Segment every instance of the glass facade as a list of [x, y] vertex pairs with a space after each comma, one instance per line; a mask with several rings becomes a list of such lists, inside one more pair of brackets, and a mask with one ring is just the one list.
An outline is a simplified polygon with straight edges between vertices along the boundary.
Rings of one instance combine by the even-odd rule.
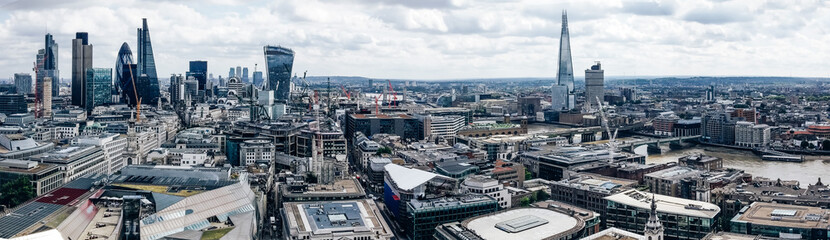
[[435, 232], [435, 228], [439, 225], [457, 221], [462, 221], [468, 218], [498, 211], [498, 201], [488, 197], [487, 198], [470, 202], [459, 202], [459, 204], [449, 204], [442, 206], [433, 206], [418, 208], [413, 207], [412, 203], [407, 203], [407, 208], [408, 216], [405, 217], [403, 227], [406, 232], [413, 240], [432, 239]]
[[267, 77], [267, 89], [275, 91], [275, 100], [283, 102], [288, 102], [290, 95], [290, 83], [292, 68], [293, 66], [294, 54], [293, 50], [279, 46], [265, 46], [264, 51], [266, 63]]
[[135, 97], [133, 93], [132, 81], [137, 78], [135, 74], [136, 68], [130, 68], [130, 65], [134, 65], [131, 51], [129, 46], [125, 41], [122, 45], [118, 53], [115, 68], [115, 80], [114, 85], [116, 86], [116, 90], [121, 96], [122, 101], [128, 101], [131, 103], [135, 103]]
[[149, 32], [146, 19], [142, 19], [142, 28], [139, 28], [137, 32], [138, 39], [137, 62], [137, 71], [136, 75], [140, 83], [135, 83], [139, 86], [143, 86], [139, 90], [139, 97], [142, 103], [153, 105], [159, 101], [160, 93], [157, 74]]
[[189, 70], [187, 73], [187, 77], [193, 76], [198, 82], [198, 90], [205, 90], [205, 87], [207, 79], [207, 61], [190, 61], [189, 66]]
[[89, 113], [96, 106], [100, 106], [109, 103], [112, 84], [112, 68], [88, 68], [86, 72], [85, 101], [84, 107]]

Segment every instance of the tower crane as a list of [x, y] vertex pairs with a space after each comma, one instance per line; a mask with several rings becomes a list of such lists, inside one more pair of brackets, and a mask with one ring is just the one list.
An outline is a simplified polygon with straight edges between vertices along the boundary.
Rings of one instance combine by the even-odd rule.
[[606, 114], [607, 108], [599, 98], [600, 97], [596, 97], [598, 103], [602, 126], [604, 127], [609, 137], [609, 140], [607, 144], [609, 151], [609, 163], [612, 163], [614, 158], [613, 155], [617, 150], [618, 145], [616, 141], [616, 137], [618, 132], [618, 128], [614, 130], [613, 134], [611, 133], [610, 124]]
[[351, 96], [349, 92], [341, 85], [342, 86], [340, 86], [342, 90], [346, 96], [348, 100], [351, 100]]
[[390, 80], [386, 80], [388, 81], [388, 86], [389, 90], [393, 93], [393, 100], [395, 104], [396, 107], [397, 105], [397, 94], [394, 90], [393, 88]]

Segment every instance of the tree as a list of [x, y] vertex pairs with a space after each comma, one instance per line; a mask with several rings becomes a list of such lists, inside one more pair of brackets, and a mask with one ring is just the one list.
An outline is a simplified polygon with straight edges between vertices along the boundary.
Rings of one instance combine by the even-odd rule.
[[549, 194], [543, 190], [539, 191], [537, 191], [536, 194], [537, 195], [536, 197], [537, 201], [545, 201], [549, 199], [550, 198], [550, 194]]
[[317, 176], [310, 172], [306, 174], [306, 182], [311, 183], [317, 183], [318, 181], [318, 180]]
[[521, 199], [521, 206], [526, 207], [530, 205], [530, 199], [527, 197], [525, 197]]
[[382, 147], [378, 149], [376, 153], [377, 155], [386, 154], [390, 154], [392, 153], [392, 149], [388, 147]]
[[825, 150], [830, 150], [830, 140], [826, 139], [822, 141], [821, 146], [822, 144], [822, 149]]
[[31, 184], [28, 177], [24, 176], [21, 176], [16, 179], [5, 183], [0, 186], [0, 205], [5, 205], [10, 208], [16, 206], [29, 200], [30, 199], [35, 197], [35, 193], [34, 189]]
[[800, 145], [802, 149], [803, 148], [807, 148], [809, 145], [810, 144], [806, 141], [802, 141]]
[[525, 180], [528, 180], [533, 179], [533, 176], [531, 172], [529, 172], [526, 168], [525, 170]]

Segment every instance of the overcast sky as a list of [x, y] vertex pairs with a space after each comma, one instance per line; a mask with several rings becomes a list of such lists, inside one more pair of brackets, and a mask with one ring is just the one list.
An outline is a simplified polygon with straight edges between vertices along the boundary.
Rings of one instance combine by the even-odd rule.
[[43, 34], [52, 33], [60, 46], [60, 75], [67, 79], [71, 76], [71, 40], [78, 31], [89, 32], [89, 41], [94, 47], [93, 67], [113, 68], [120, 43], [127, 42], [135, 53], [136, 33], [142, 18], [147, 18], [159, 76], [166, 79], [171, 73], [184, 74], [189, 60], [207, 60], [210, 73], [226, 76], [230, 67], [239, 65], [263, 69], [262, 47], [267, 44], [287, 46], [296, 52], [294, 72], [300, 74], [306, 69], [311, 76], [329, 75], [360, 76], [379, 78], [434, 79], [516, 77], [555, 77], [562, 10], [568, 11], [575, 74], [579, 76], [595, 61], [602, 61], [607, 76], [700, 75], [713, 76], [790, 76], [829, 77], [830, 50], [830, 1], [784, 1], [780, 0], [714, 1], [701, 0], [659, 1], [580, 0], [572, 1], [536, 0], [294, 0], [155, 0], [149, 1], [127, 0], [0, 0], [0, 79], [18, 72], [30, 72], [37, 50], [43, 47]]

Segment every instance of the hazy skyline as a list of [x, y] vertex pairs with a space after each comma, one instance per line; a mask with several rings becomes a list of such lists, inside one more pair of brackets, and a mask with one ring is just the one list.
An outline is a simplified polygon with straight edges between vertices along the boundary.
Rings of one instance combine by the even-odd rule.
[[37, 0], [14, 1], [0, 0], [0, 43], [5, 47], [0, 59], [0, 79], [19, 72], [30, 73], [37, 50], [43, 47], [43, 36], [47, 31], [54, 35], [60, 47], [59, 65], [63, 79], [69, 79], [71, 74], [71, 40], [76, 32], [88, 32], [94, 54], [93, 67], [113, 68], [117, 51], [124, 41], [136, 52], [136, 28], [140, 27], [141, 18], [147, 18], [160, 79], [166, 79], [171, 73], [184, 74], [190, 60], [206, 60], [211, 74], [226, 76], [230, 67], [240, 66], [264, 70], [262, 45], [281, 45], [296, 51], [294, 73], [301, 75], [306, 69], [311, 76], [332, 75], [406, 79], [428, 79], [534, 77], [555, 78], [562, 10], [568, 11], [574, 69], [579, 80], [593, 61], [602, 61], [607, 76], [664, 75], [828, 77], [826, 54], [830, 49], [825, 43], [830, 41], [830, 3], [826, 1], [802, 1], [792, 4], [776, 1], [552, 1], [486, 0], [482, 1], [442, 0], [401, 1], [389, 0], [294, 0], [262, 1], [253, 0], [205, 1], [189, 0], [115, 1], [97, 0], [59, 1]]

